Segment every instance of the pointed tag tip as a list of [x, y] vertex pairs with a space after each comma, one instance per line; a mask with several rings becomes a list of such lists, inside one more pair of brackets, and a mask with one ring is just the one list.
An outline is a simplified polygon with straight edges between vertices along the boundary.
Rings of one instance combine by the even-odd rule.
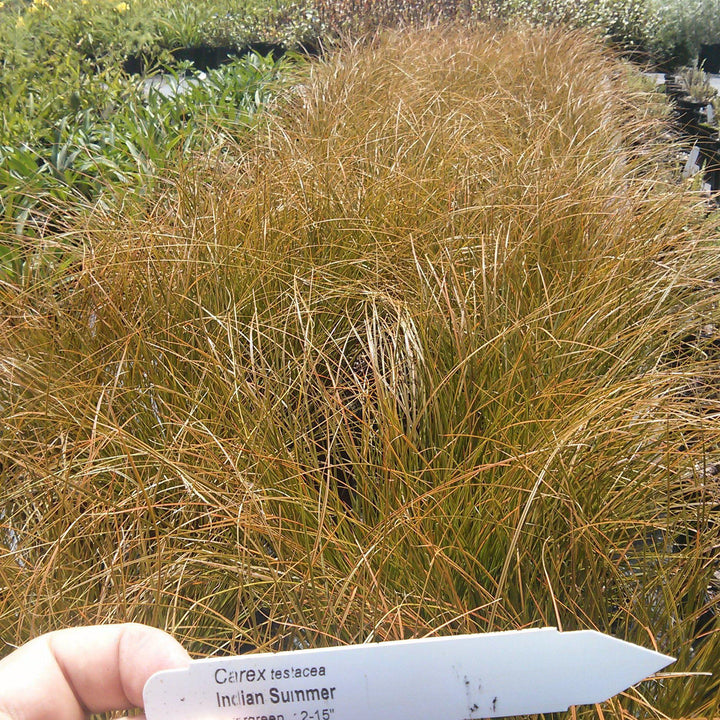
[[663, 669], [669, 665], [676, 662], [677, 658], [655, 651], [653, 651], [655, 654], [659, 663], [661, 663], [657, 670], [653, 671], [656, 673]]

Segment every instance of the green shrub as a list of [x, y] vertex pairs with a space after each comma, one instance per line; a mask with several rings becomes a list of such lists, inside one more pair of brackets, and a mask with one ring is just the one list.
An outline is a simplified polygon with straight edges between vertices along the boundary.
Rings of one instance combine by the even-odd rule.
[[[9, 137], [0, 148], [0, 210], [11, 235], [36, 237], [62, 231], [64, 224], [61, 218], [75, 208], [94, 203], [117, 204], [131, 192], [146, 196], [154, 185], [156, 176], [165, 166], [191, 154], [212, 149], [252, 127], [258, 110], [281, 88], [281, 78], [289, 72], [288, 62], [251, 55], [208, 72], [201, 81], [195, 74], [167, 76], [165, 82], [185, 85], [183, 92], [167, 95], [152, 87], [144, 88], [140, 81], [115, 77], [112, 90], [107, 86], [101, 106], [84, 108], [89, 97], [76, 91], [78, 100], [76, 109], [43, 131], [42, 124], [7, 128]], [[6, 252], [0, 259], [0, 267], [13, 275], [25, 265], [18, 265], [19, 250], [11, 252], [6, 250], [20, 240], [5, 242]], [[39, 118], [49, 123], [54, 115], [40, 107]], [[23, 128], [27, 131], [27, 141], [14, 145], [19, 141]], [[99, 79], [94, 79], [92, 86], [96, 92]]]
[[275, 43], [291, 49], [295, 49], [314, 44], [324, 36], [326, 30], [317, 12], [311, 5], [294, 3], [283, 4], [275, 9], [259, 8], [243, 8], [231, 11], [223, 15], [215, 14], [204, 21], [200, 28], [200, 32], [204, 39], [212, 45], [236, 47], [240, 49], [255, 42]]
[[561, 24], [589, 29], [600, 33], [624, 49], [631, 50], [644, 47], [647, 42], [647, 32], [649, 9], [647, 0], [513, 0], [512, 0], [503, 0], [501, 7], [504, 15], [520, 18], [526, 22], [536, 25]]
[[648, 0], [653, 19], [652, 42], [654, 52], [665, 64], [671, 68], [690, 63], [697, 58], [702, 43], [720, 43], [720, 4], [714, 0], [689, 0], [681, 2], [669, 2], [665, 0]]

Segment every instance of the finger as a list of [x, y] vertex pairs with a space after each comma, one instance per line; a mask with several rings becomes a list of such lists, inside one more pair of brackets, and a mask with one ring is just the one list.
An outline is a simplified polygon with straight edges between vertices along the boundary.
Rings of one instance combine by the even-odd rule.
[[188, 666], [189, 657], [184, 649], [165, 632], [143, 625], [125, 624], [66, 629], [45, 635], [26, 644], [0, 662], [0, 714], [4, 712], [13, 720], [82, 720], [88, 714], [142, 706], [142, 690], [147, 679], [158, 670]]

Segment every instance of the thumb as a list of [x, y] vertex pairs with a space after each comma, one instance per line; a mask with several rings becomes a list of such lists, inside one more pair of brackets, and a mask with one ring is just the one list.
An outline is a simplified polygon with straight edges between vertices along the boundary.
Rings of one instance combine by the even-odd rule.
[[0, 717], [6, 715], [8, 720], [83, 720], [89, 714], [141, 707], [144, 683], [156, 671], [187, 666], [190, 660], [186, 651], [169, 635], [158, 629], [136, 624], [126, 624], [75, 628], [49, 633], [31, 641], [0, 661]]

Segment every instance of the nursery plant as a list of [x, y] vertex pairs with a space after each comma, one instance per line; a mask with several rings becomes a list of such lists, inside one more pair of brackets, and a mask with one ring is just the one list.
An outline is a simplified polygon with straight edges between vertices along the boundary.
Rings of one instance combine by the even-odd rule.
[[130, 197], [121, 212], [101, 207], [66, 229], [78, 252], [51, 277], [30, 271], [0, 284], [1, 633], [8, 643], [73, 623], [137, 620], [170, 629], [197, 655], [280, 649], [551, 625], [565, 629], [596, 628], [675, 656], [678, 675], [647, 683], [597, 708], [578, 708], [572, 717], [716, 715], [718, 650], [716, 626], [718, 521], [718, 229], [701, 198], [679, 181], [658, 95], [642, 91], [629, 69], [587, 35], [557, 30], [453, 30], [390, 32], [313, 64], [310, 72], [254, 129], [214, 152], [188, 157], [142, 203]]
[[519, 22], [541, 27], [560, 26], [586, 29], [639, 62], [671, 70], [696, 60], [702, 43], [720, 41], [720, 12], [716, 0], [693, 0], [686, 2], [671, 0], [408, 0], [402, 3], [391, 0], [313, 0], [322, 30], [328, 36], [338, 33], [356, 34], [381, 26], [433, 23], [449, 20], [462, 23], [484, 21], [507, 23]]
[[708, 104], [717, 94], [717, 92], [710, 83], [706, 74], [701, 68], [693, 67], [680, 68], [679, 77], [690, 98], [694, 101]]
[[[292, 8], [284, 6], [282, 19], [273, 3], [212, 5], [213, 12], [234, 10], [256, 19], [245, 37], [234, 37], [225, 54], [225, 65], [201, 73], [191, 64], [183, 65], [173, 53], [193, 43], [209, 42], [210, 4], [79, 2], [64, 0], [52, 3], [39, 0], [28, 4], [2, 6], [0, 17], [0, 162], [0, 219], [5, 236], [0, 253], [0, 272], [12, 274], [22, 270], [25, 240], [63, 231], [59, 219], [78, 207], [97, 202], [118, 204], [129, 193], [145, 194], [166, 162], [180, 155], [222, 144], [226, 135], [248, 130], [258, 109], [281, 87], [280, 77], [291, 74], [288, 59], [241, 52], [247, 43], [265, 36], [261, 19], [272, 17], [277, 36], [291, 45]], [[126, 67], [132, 58], [139, 59], [147, 75], [165, 76], [165, 86], [182, 87], [182, 92], [158, 92], [153, 80], [129, 74]], [[223, 125], [219, 134], [209, 127]]]
[[[65, 224], [62, 218], [94, 203], [119, 206], [130, 192], [145, 198], [165, 166], [185, 155], [220, 147], [235, 135], [249, 131], [261, 109], [296, 72], [291, 70], [292, 61], [252, 54], [201, 75], [181, 67], [176, 72], [163, 76], [170, 93], [162, 87], [114, 75], [101, 100], [98, 91], [99, 77], [91, 80], [92, 95], [78, 96], [76, 109], [43, 129], [42, 122], [51, 120], [46, 115], [21, 143], [11, 129], [0, 148], [0, 207], [2, 214], [3, 243], [0, 252], [0, 271], [13, 276], [23, 272], [28, 251], [41, 248], [34, 240], [49, 233], [62, 233]], [[83, 106], [93, 95], [97, 105]]]

